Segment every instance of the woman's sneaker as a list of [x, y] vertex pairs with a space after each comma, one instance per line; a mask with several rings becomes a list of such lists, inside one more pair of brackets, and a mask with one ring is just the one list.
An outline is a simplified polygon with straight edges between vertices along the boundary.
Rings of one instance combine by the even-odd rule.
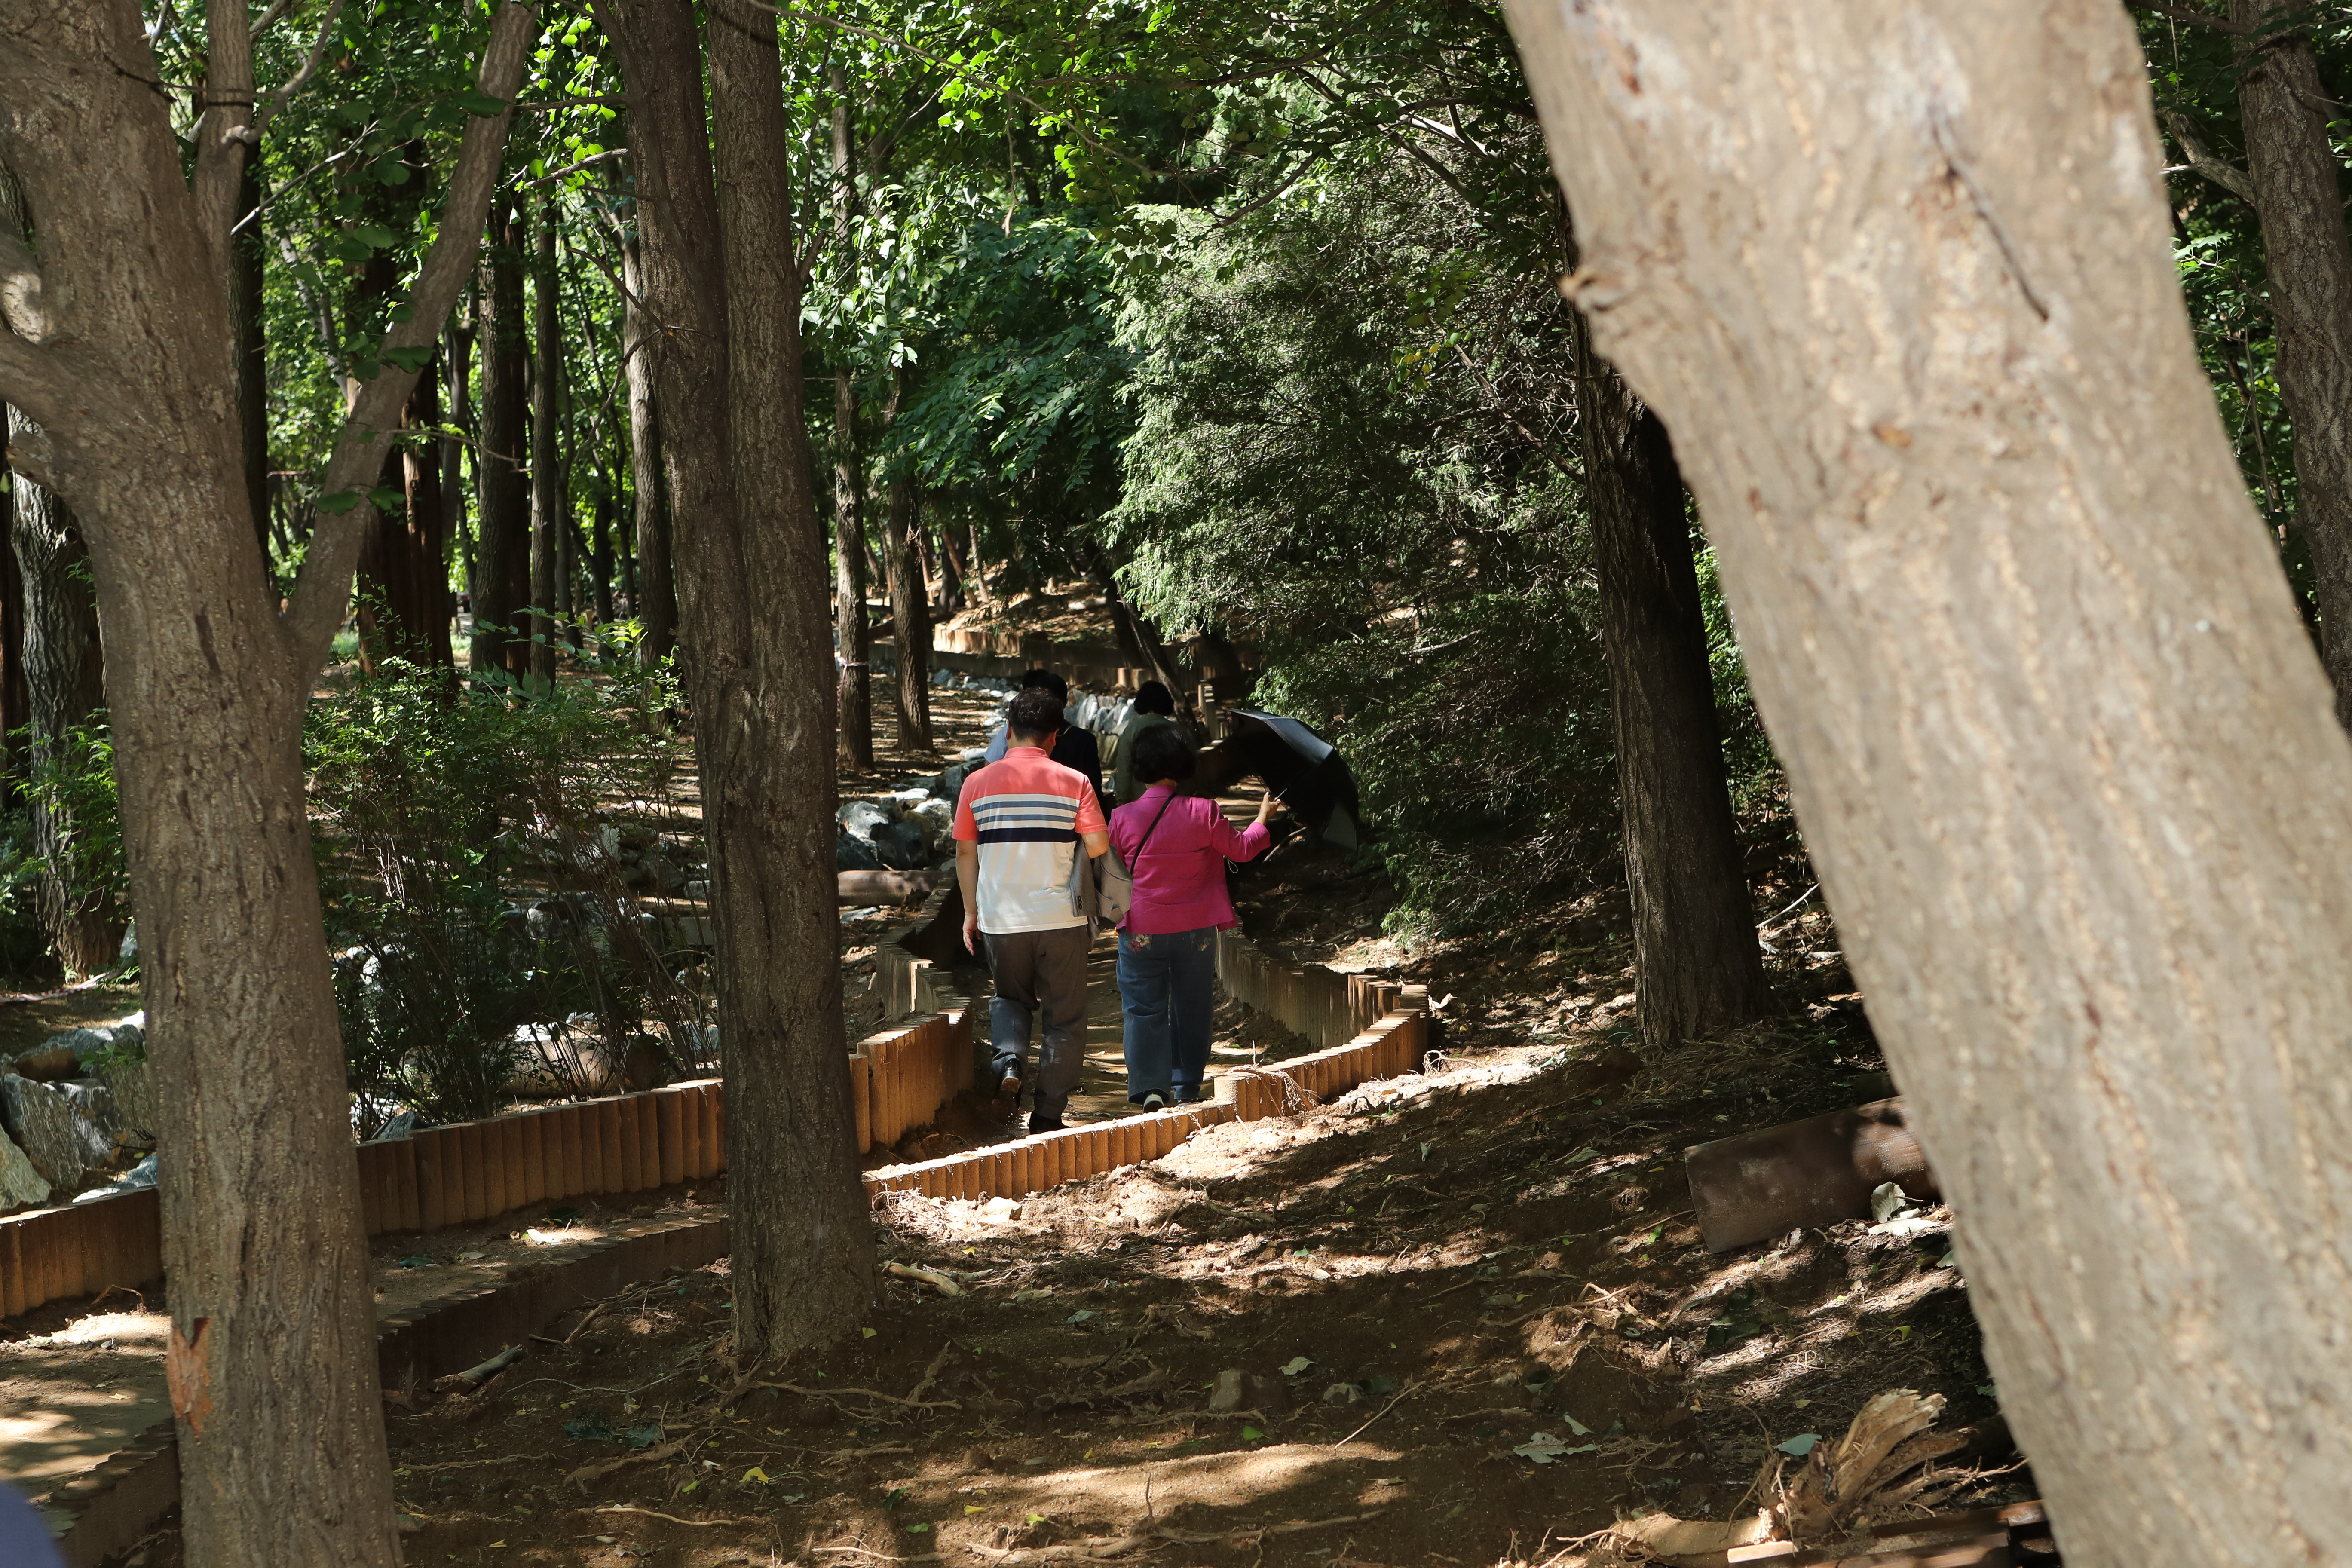
[[1155, 1091], [1146, 1095], [1141, 1102], [1141, 1108], [1147, 1113], [1157, 1111], [1165, 1108], [1165, 1101], [1162, 1096]]

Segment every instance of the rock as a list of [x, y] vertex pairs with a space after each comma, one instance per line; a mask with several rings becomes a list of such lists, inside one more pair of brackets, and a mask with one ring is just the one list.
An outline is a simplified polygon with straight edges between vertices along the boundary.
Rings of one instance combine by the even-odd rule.
[[836, 865], [838, 870], [879, 870], [884, 868], [875, 847], [870, 841], [842, 831], [836, 837]]
[[161, 1117], [149, 1065], [143, 1058], [135, 1061], [119, 1061], [100, 1068], [99, 1078], [111, 1094], [118, 1121], [118, 1133], [127, 1142], [149, 1146], [158, 1141]]
[[940, 839], [951, 835], [955, 807], [948, 801], [930, 798], [913, 807], [908, 814], [906, 821], [920, 829], [929, 844], [936, 845]]
[[52, 1187], [21, 1149], [5, 1132], [0, 1132], [0, 1210], [47, 1204]]
[[1323, 1403], [1339, 1406], [1352, 1405], [1364, 1398], [1363, 1391], [1354, 1383], [1337, 1383], [1327, 1387], [1322, 1395]]
[[121, 1120], [111, 1091], [101, 1082], [95, 1079], [77, 1079], [55, 1085], [57, 1090], [66, 1096], [79, 1121], [77, 1131], [81, 1140], [88, 1165], [97, 1169], [111, 1165], [125, 1138]]
[[68, 1097], [53, 1087], [10, 1073], [0, 1079], [0, 1108], [5, 1108], [8, 1130], [35, 1168], [54, 1188], [78, 1185], [89, 1166], [82, 1121]]
[[711, 892], [711, 883], [706, 879], [688, 879], [684, 888], [684, 896], [689, 900], [708, 900]]
[[1287, 1410], [1291, 1405], [1287, 1383], [1281, 1377], [1253, 1373], [1248, 1379], [1248, 1396], [1252, 1407], [1267, 1414], [1277, 1414]]
[[410, 1140], [422, 1123], [421, 1114], [413, 1109], [399, 1112], [388, 1121], [377, 1135], [377, 1142]]
[[1218, 1373], [1214, 1389], [1211, 1394], [1207, 1408], [1212, 1413], [1230, 1412], [1241, 1408], [1244, 1396], [1244, 1374], [1240, 1369], [1228, 1369]]
[[73, 1201], [77, 1205], [105, 1197], [119, 1196], [156, 1186], [158, 1181], [156, 1155], [150, 1154], [132, 1167], [115, 1182], [78, 1195]]
[[125, 932], [119, 949], [119, 960], [121, 963], [128, 964], [135, 963], [139, 955], [138, 933], [135, 919], [127, 923]]
[[868, 837], [879, 827], [894, 820], [897, 814], [888, 804], [869, 799], [846, 801], [837, 811], [837, 820], [844, 831], [856, 837]]
[[975, 768], [985, 764], [987, 758], [986, 746], [967, 748], [961, 754], [960, 761], [970, 767]]
[[901, 821], [891, 823], [877, 829], [872, 836], [872, 845], [883, 867], [894, 870], [918, 870], [929, 868], [931, 860], [929, 839], [921, 827], [911, 822]]
[[669, 859], [661, 856], [651, 856], [644, 862], [649, 888], [658, 895], [667, 896], [681, 890], [686, 885], [685, 874]]

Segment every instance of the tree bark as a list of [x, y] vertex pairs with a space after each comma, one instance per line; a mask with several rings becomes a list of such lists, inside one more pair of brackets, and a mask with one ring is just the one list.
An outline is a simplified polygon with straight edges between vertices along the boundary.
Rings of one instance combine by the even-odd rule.
[[478, 434], [472, 416], [470, 390], [473, 329], [466, 323], [471, 310], [461, 306], [456, 321], [444, 334], [441, 364], [446, 381], [442, 405], [446, 411], [448, 426], [458, 433], [455, 437], [444, 437], [439, 444], [442, 546], [444, 556], [441, 570], [445, 612], [447, 606], [446, 585], [453, 567], [463, 565], [468, 568], [458, 578], [470, 596], [473, 585], [470, 572], [470, 552], [460, 548], [466, 537], [466, 495], [464, 463], [467, 439]]
[[533, 271], [533, 371], [531, 381], [530, 599], [530, 603], [529, 665], [532, 689], [544, 695], [554, 690], [562, 581], [562, 565], [564, 495], [560, 451], [560, 392], [562, 368], [552, 197], [542, 205], [534, 228], [535, 265]]
[[[21, 587], [21, 668], [26, 688], [30, 740], [27, 759], [34, 779], [61, 761], [74, 730], [86, 726], [106, 703], [103, 648], [83, 533], [70, 510], [45, 488], [21, 478], [16, 480], [9, 545]], [[51, 946], [68, 973], [79, 978], [114, 966], [128, 919], [113, 893], [110, 868], [95, 865], [72, 802], [37, 788], [30, 796], [34, 848], [43, 866], [36, 903]]]
[[[386, 487], [399, 489], [404, 503], [399, 514], [378, 513], [361, 562], [359, 578], [363, 589], [358, 608], [362, 664], [372, 673], [379, 658], [396, 658], [423, 668], [447, 668], [455, 661], [448, 624], [442, 468], [430, 448], [405, 445], [389, 454], [381, 478]], [[427, 364], [402, 413], [401, 426], [409, 430], [431, 429], [441, 424], [441, 407], [437, 360]]]
[[[265, 563], [269, 560], [267, 338], [264, 305], [265, 240], [257, 216], [232, 239], [231, 317], [236, 338], [236, 395], [246, 490]], [[248, 157], [240, 180], [236, 210], [240, 222], [255, 214], [260, 204], [259, 187], [252, 160]]]
[[1872, 1017], [1949, 1200], [1987, 1355], [2070, 1563], [2090, 1568], [2333, 1561], [2352, 1533], [2352, 1365], [2309, 1349], [2352, 1342], [2352, 1102], [2340, 1089], [2352, 1035], [2351, 748], [2200, 374], [2175, 273], [2145, 65], [2135, 32], [2110, 0], [1995, 0], [1958, 8], [1735, 4], [1689, 9], [1513, 0], [1508, 10], [1584, 253], [1570, 286], [1602, 351], [1667, 423], [1709, 524], [1757, 695]]
[[686, 666], [710, 851], [720, 1030], [725, 1056], [737, 1355], [744, 1365], [835, 1337], [857, 1322], [873, 1300], [874, 1239], [857, 1166], [837, 963], [805, 961], [836, 947], [834, 749], [824, 542], [815, 517], [801, 381], [800, 292], [775, 16], [743, 0], [719, 0], [709, 11], [715, 134], [708, 140], [690, 0], [605, 0], [597, 7], [628, 88], [631, 144], [641, 173], [641, 270], [649, 313], [668, 326], [652, 353], [674, 513]]
[[1634, 925], [1636, 1017], [1643, 1043], [1655, 1048], [1719, 1034], [1764, 1015], [1771, 1005], [1728, 793], [1683, 480], [1668, 435], [1654, 413], [1631, 397], [1614, 371], [1591, 351], [1588, 331], [1579, 328], [1576, 381], [1586, 489], [1613, 715], [1626, 868]]
[[510, 200], [495, 210], [490, 247], [478, 303], [482, 350], [480, 443], [478, 452], [478, 554], [472, 665], [476, 671], [502, 670], [520, 682], [530, 678], [528, 631], [519, 625], [530, 595], [531, 535], [529, 481], [525, 471], [527, 351], [523, 323], [522, 226]]
[[677, 646], [677, 607], [674, 580], [666, 461], [661, 447], [652, 359], [653, 335], [642, 304], [644, 283], [639, 233], [632, 230], [623, 246], [624, 317], [624, 368], [626, 378], [630, 436], [630, 468], [635, 501], [635, 574], [630, 593], [633, 616], [643, 624], [636, 652], [641, 665], [649, 668], [669, 657]]
[[[919, 484], [909, 456], [902, 454], [888, 479], [886, 505], [887, 582], [898, 652], [898, 673], [893, 690], [896, 731], [901, 750], [933, 751], [929, 700], [932, 641], [928, 589], [919, 552]], [[887, 421], [893, 425], [912, 379], [903, 364], [896, 368]]]
[[[2259, 217], [2267, 261], [2279, 385], [2294, 432], [2293, 456], [2298, 491], [2297, 519], [2312, 560], [2324, 662], [2330, 677], [2339, 720], [2352, 729], [2352, 237], [2347, 237], [2337, 158], [2328, 124], [2330, 100], [2319, 74], [2306, 22], [2241, 45], [2245, 69], [2237, 90], [2253, 205]], [[2231, 19], [2252, 29], [2273, 26], [2286, 13], [2303, 11], [2302, 0], [2230, 0]]]
[[[866, 557], [863, 512], [864, 472], [857, 434], [857, 399], [843, 328], [835, 357], [833, 454], [836, 637], [841, 662], [837, 700], [840, 730], [838, 763], [843, 770], [864, 773], [874, 767], [870, 668], [871, 644], [866, 612]], [[830, 72], [832, 150], [835, 182], [834, 243], [838, 265], [854, 268], [852, 222], [856, 211], [854, 133], [844, 69], [836, 65]]]
[[[96, 583], [125, 848], [141, 930], [149, 1064], [162, 1104], [162, 1251], [172, 1316], [164, 1366], [175, 1420], [182, 1517], [191, 1562], [314, 1568], [391, 1568], [398, 1560], [376, 1363], [375, 1326], [334, 1000], [305, 802], [300, 729], [314, 678], [346, 603], [364, 510], [315, 530], [302, 583], [281, 613], [250, 516], [234, 394], [236, 353], [228, 305], [233, 198], [253, 96], [242, 0], [215, 0], [207, 21], [209, 108], [194, 153], [194, 189], [136, 5], [106, 3], [10, 10], [0, 56], [0, 138], [25, 180], [55, 331], [0, 332], [0, 395], [42, 426], [40, 447], [9, 455], [19, 473], [29, 461], [79, 517]], [[459, 184], [413, 296], [419, 307], [385, 336], [387, 350], [429, 343], [476, 237], [534, 20], [526, 6], [500, 8], [480, 87], [499, 107], [468, 121]], [[355, 387], [324, 488], [339, 497], [380, 467], [380, 433], [394, 422], [415, 376], [388, 370]]]

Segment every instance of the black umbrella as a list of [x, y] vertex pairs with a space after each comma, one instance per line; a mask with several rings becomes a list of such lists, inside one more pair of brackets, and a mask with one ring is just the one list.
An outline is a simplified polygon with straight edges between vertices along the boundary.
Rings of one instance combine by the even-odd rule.
[[1232, 711], [1234, 730], [1215, 749], [1230, 758], [1228, 778], [1255, 774], [1324, 840], [1353, 849], [1359, 842], [1360, 805], [1356, 783], [1343, 756], [1309, 727], [1289, 717], [1237, 708]]

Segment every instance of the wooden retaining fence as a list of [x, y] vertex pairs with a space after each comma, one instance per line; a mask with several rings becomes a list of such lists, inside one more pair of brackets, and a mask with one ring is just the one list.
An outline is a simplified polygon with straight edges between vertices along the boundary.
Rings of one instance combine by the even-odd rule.
[[1425, 1007], [1426, 986], [1412, 986], [1318, 964], [1293, 971], [1234, 930], [1220, 931], [1217, 947], [1217, 976], [1231, 995], [1326, 1048], [1343, 1044], [1389, 1014]]
[[[1219, 1079], [1216, 1102], [1049, 1133], [918, 1164], [885, 1167], [866, 1178], [875, 1190], [919, 1190], [936, 1196], [1018, 1195], [1164, 1153], [1201, 1126], [1281, 1114], [1303, 1095], [1323, 1100], [1370, 1079], [1414, 1070], [1429, 1039], [1422, 990], [1321, 968], [1290, 973], [1231, 931], [1219, 939], [1220, 976], [1237, 997], [1326, 1046], [1276, 1068], [1237, 1069]], [[561, 1104], [356, 1146], [365, 1233], [429, 1231], [576, 1197], [635, 1193], [716, 1175], [725, 1169], [725, 1108], [720, 1080], [707, 1078], [644, 1093]], [[150, 1190], [0, 1218], [0, 1317], [116, 1287], [141, 1288], [162, 1277], [158, 1196]], [[929, 1123], [974, 1080], [973, 1001], [945, 992], [929, 963], [909, 959], [888, 980], [947, 1006], [917, 1023], [868, 1037], [850, 1057], [859, 1152], [888, 1146]]]

